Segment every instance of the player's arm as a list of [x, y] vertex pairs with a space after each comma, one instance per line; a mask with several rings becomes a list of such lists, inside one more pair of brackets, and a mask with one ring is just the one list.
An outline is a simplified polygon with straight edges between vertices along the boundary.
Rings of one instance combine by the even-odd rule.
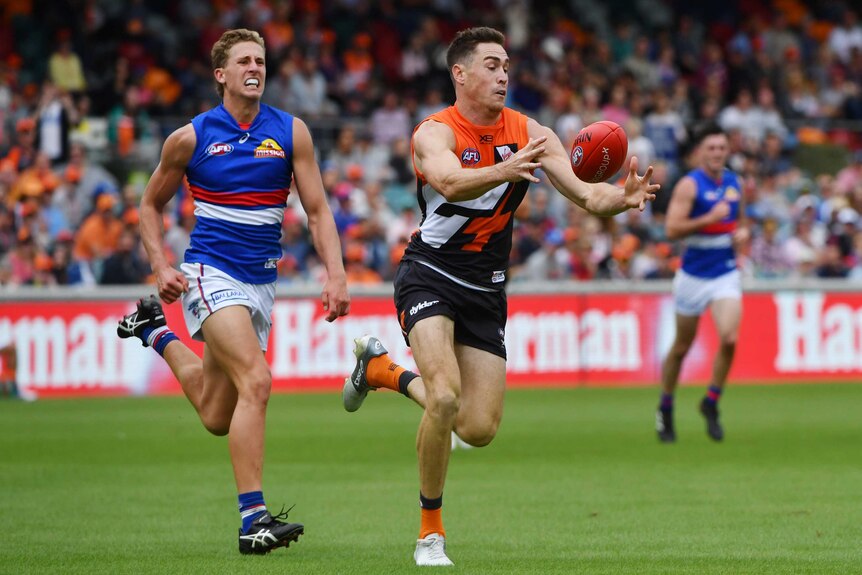
[[646, 202], [654, 200], [656, 191], [661, 187], [657, 184], [649, 184], [653, 169], [652, 166], [648, 167], [643, 177], [637, 176], [637, 159], [633, 157], [630, 164], [630, 170], [623, 188], [605, 183], [590, 184], [579, 179], [571, 169], [570, 159], [559, 139], [553, 131], [530, 118], [527, 124], [529, 138], [546, 137], [545, 152], [539, 158], [543, 170], [547, 175], [552, 185], [565, 197], [593, 214], [601, 216], [611, 216], [632, 208], [645, 209]]
[[443, 123], [428, 120], [419, 127], [413, 137], [414, 157], [414, 164], [417, 170], [422, 173], [428, 183], [450, 202], [466, 201], [474, 199], [505, 182], [514, 182], [525, 180], [540, 182], [531, 172], [542, 165], [534, 159], [544, 151], [544, 138], [531, 139], [527, 145], [505, 161], [494, 165], [480, 168], [463, 168], [460, 160], [454, 152], [456, 143], [454, 131]]
[[327, 279], [321, 295], [324, 310], [327, 312], [326, 320], [330, 322], [349, 313], [350, 302], [345, 271], [343, 265], [340, 241], [332, 214], [326, 199], [320, 172], [314, 156], [312, 137], [305, 123], [297, 118], [293, 118], [293, 165], [294, 177], [300, 201], [308, 218], [308, 226], [314, 245], [327, 271]]
[[181, 185], [188, 163], [193, 155], [196, 143], [196, 136], [192, 125], [188, 124], [173, 132], [166, 140], [163, 147], [160, 160], [147, 185], [140, 204], [140, 229], [142, 241], [148, 255], [151, 267], [155, 276], [160, 298], [167, 303], [171, 303], [188, 289], [188, 283], [183, 274], [169, 265], [164, 253], [163, 238], [164, 234], [163, 219], [165, 206], [173, 197]]
[[729, 205], [723, 201], [716, 203], [710, 211], [693, 219], [690, 215], [696, 196], [696, 184], [693, 178], [686, 176], [679, 180], [673, 191], [666, 216], [665, 228], [668, 239], [678, 239], [683, 238], [696, 232], [708, 225], [723, 220], [729, 213]]

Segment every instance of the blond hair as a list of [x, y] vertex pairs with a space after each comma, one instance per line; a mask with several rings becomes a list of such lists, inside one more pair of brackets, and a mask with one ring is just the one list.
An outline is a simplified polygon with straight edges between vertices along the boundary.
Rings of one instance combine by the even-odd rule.
[[[242, 28], [240, 29], [234, 29], [225, 31], [217, 42], [212, 47], [211, 54], [212, 70], [225, 67], [230, 49], [235, 45], [244, 42], [256, 42], [261, 48], [265, 50], [265, 42], [261, 35], [255, 31]], [[216, 91], [222, 99], [224, 95], [224, 86], [216, 81]]]

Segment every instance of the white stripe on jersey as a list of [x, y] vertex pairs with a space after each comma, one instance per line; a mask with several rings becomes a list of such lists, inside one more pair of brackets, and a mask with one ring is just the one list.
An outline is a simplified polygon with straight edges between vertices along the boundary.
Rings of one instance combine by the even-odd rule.
[[475, 290], [492, 293], [498, 291], [473, 284], [450, 274], [444, 271], [438, 267], [430, 263], [420, 260], [416, 260], [416, 262], [425, 266], [448, 278], [454, 282], [464, 287]]
[[684, 241], [684, 246], [689, 247], [704, 249], [712, 249], [727, 248], [732, 246], [732, 238], [730, 234], [720, 234], [722, 235], [710, 236], [706, 236], [700, 235], [687, 237]]
[[506, 190], [510, 185], [509, 181], [504, 183], [486, 192], [481, 197], [470, 200], [457, 202], [447, 202], [443, 196], [427, 183], [423, 187], [423, 193], [426, 203], [426, 217], [420, 227], [422, 241], [434, 248], [438, 248], [447, 242], [464, 224], [469, 217], [459, 215], [443, 216], [436, 214], [436, 210], [445, 203], [466, 207], [478, 210], [493, 210]]
[[281, 224], [283, 220], [284, 207], [274, 207], [258, 210], [238, 209], [225, 207], [203, 202], [195, 201], [195, 217], [204, 217], [247, 225], [256, 225]]

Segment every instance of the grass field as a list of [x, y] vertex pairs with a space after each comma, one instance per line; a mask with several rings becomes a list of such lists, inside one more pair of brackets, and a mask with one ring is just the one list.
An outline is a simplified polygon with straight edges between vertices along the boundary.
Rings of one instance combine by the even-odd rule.
[[[836, 385], [735, 387], [723, 399], [726, 442], [710, 443], [695, 408], [702, 389], [684, 388], [677, 399], [678, 444], [659, 445], [653, 430], [656, 389], [510, 390], [503, 424], [495, 442], [487, 448], [453, 452], [444, 505], [449, 554], [460, 573], [744, 574], [753, 573], [862, 573], [862, 385]], [[419, 518], [414, 438], [420, 411], [401, 396], [380, 391], [357, 414], [344, 413], [335, 394], [275, 395], [270, 404], [264, 490], [270, 507], [297, 504], [290, 519], [306, 523], [306, 535], [296, 544], [263, 557], [240, 556], [236, 549], [238, 515], [226, 439], [207, 435], [182, 397], [0, 402], [0, 573], [154, 573], [225, 573], [380, 574], [428, 572], [411, 564]]]

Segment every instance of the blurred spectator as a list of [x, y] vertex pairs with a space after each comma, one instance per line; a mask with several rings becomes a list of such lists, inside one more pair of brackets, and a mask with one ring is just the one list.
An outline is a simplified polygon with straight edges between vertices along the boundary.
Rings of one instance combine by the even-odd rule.
[[123, 229], [118, 237], [115, 251], [108, 256], [103, 263], [100, 284], [105, 285], [124, 285], [144, 283], [149, 273], [149, 266], [141, 251], [141, 246], [135, 233], [129, 229]]
[[752, 240], [750, 257], [755, 267], [755, 277], [767, 279], [785, 278], [792, 272], [792, 262], [788, 259], [785, 247], [778, 236], [779, 226], [778, 221], [772, 218], [766, 218], [761, 225], [762, 233]]
[[36, 139], [36, 124], [35, 120], [29, 117], [19, 119], [15, 124], [16, 142], [9, 150], [4, 159], [0, 162], [17, 174], [31, 166], [34, 162], [37, 150], [35, 145]]
[[846, 64], [850, 62], [851, 56], [854, 49], [862, 51], [862, 26], [858, 21], [856, 12], [850, 8], [846, 8], [843, 12], [841, 22], [833, 28], [829, 36], [828, 41], [829, 47], [842, 63]]
[[390, 89], [384, 96], [383, 105], [372, 113], [370, 120], [370, 127], [374, 143], [387, 146], [398, 140], [410, 136], [413, 127], [407, 112], [400, 103], [398, 94]]
[[378, 284], [382, 282], [381, 276], [375, 271], [368, 267], [365, 261], [366, 255], [366, 249], [361, 242], [349, 242], [345, 247], [344, 254], [345, 264], [345, 268], [347, 279], [349, 285], [364, 284]]
[[63, 30], [59, 35], [59, 43], [56, 50], [51, 56], [48, 63], [50, 81], [59, 89], [66, 92], [77, 93], [83, 92], [87, 86], [80, 57], [73, 51], [69, 30]]
[[80, 228], [77, 232], [73, 255], [76, 260], [98, 264], [116, 250], [118, 243], [119, 237], [123, 230], [123, 225], [114, 212], [116, 201], [113, 195], [105, 193], [98, 196], [94, 212], [85, 218]]
[[64, 161], [68, 158], [70, 130], [78, 123], [77, 111], [70, 95], [47, 81], [43, 86], [41, 98], [36, 112], [37, 122], [38, 146], [40, 151], [46, 154], [53, 164]]
[[327, 87], [325, 78], [319, 69], [317, 60], [313, 55], [309, 54], [302, 58], [300, 67], [298, 71], [290, 75], [289, 86], [290, 100], [294, 103], [295, 109], [288, 108], [288, 111], [294, 114], [312, 119], [334, 111], [334, 105], [327, 100]]

